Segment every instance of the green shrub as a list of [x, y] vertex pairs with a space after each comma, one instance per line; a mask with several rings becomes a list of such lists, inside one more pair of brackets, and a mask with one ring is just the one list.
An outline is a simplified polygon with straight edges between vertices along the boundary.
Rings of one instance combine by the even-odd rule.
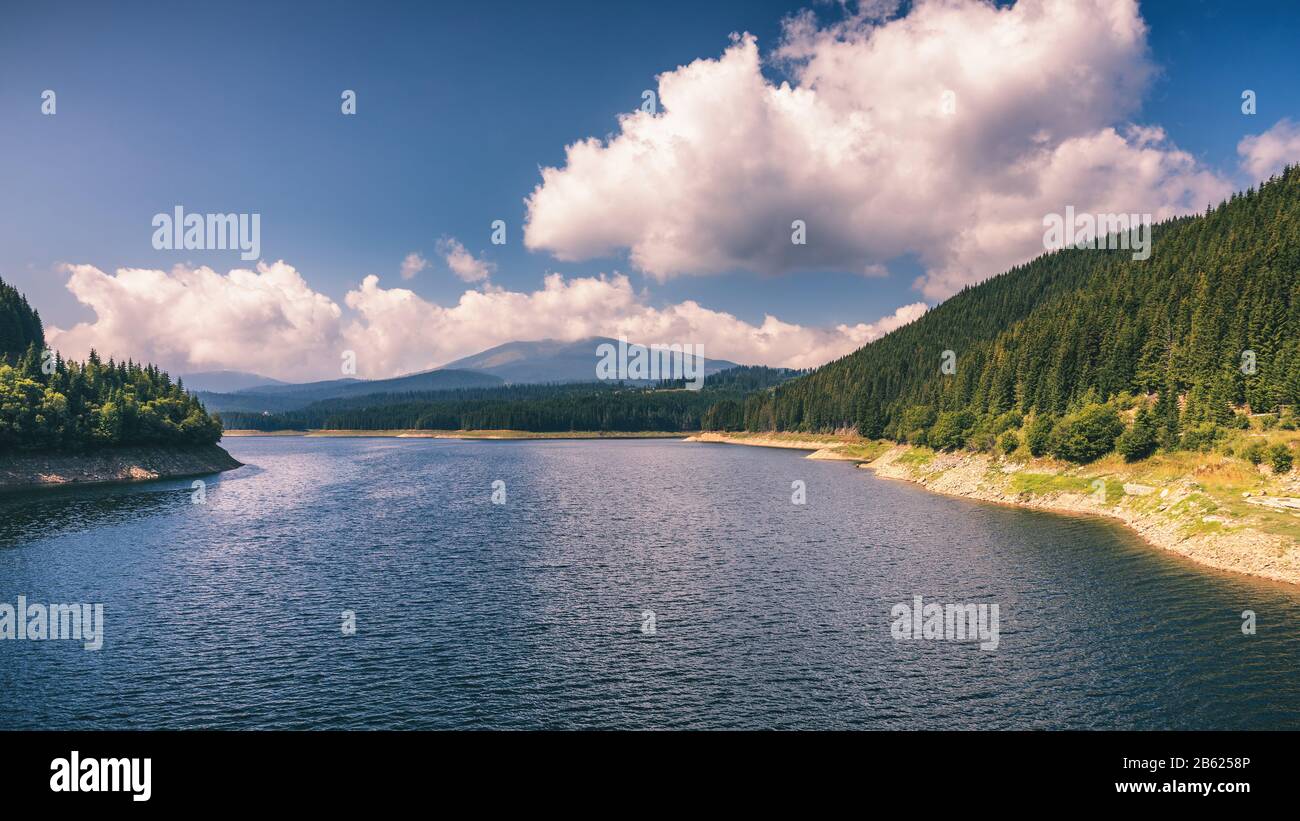
[[1078, 463], [1091, 462], [1113, 449], [1117, 438], [1124, 429], [1123, 423], [1114, 407], [1102, 404], [1088, 404], [1077, 412], [1066, 416], [1054, 428], [1051, 439], [1051, 452], [1059, 458]]
[[927, 444], [927, 430], [934, 424], [936, 416], [933, 408], [929, 406], [914, 405], [907, 408], [901, 415], [897, 425], [898, 440], [913, 444]]
[[939, 414], [929, 432], [929, 446], [939, 450], [952, 450], [958, 448], [965, 442], [968, 431], [972, 428], [975, 422], [975, 416], [968, 411], [949, 411]]
[[1020, 439], [1017, 433], [1011, 430], [1004, 432], [998, 442], [998, 446], [1002, 453], [1009, 455], [1019, 448], [1020, 444]]
[[1278, 443], [1271, 448], [1269, 452], [1270, 461], [1275, 474], [1283, 474], [1287, 473], [1291, 470], [1293, 463], [1293, 457], [1290, 449], [1285, 443]]
[[1267, 449], [1265, 443], [1260, 440], [1252, 440], [1241, 450], [1241, 457], [1249, 462], [1253, 465], [1259, 465], [1264, 461], [1267, 455]]
[[1045, 455], [1050, 449], [1052, 432], [1056, 421], [1050, 414], [1037, 414], [1028, 429], [1026, 435], [1026, 442], [1032, 455], [1036, 457]]
[[1123, 432], [1116, 441], [1116, 449], [1124, 456], [1127, 461], [1134, 461], [1145, 458], [1154, 452], [1158, 443], [1158, 437], [1153, 416], [1146, 407], [1140, 407], [1136, 415], [1133, 425]]
[[1213, 446], [1223, 435], [1223, 431], [1214, 422], [1202, 422], [1185, 430], [1182, 436], [1182, 445], [1186, 450], [1209, 451]]
[[1001, 414], [994, 419], [991, 429], [991, 432], [995, 435], [1001, 434], [1006, 431], [1019, 428], [1023, 421], [1023, 416], [1019, 411], [1011, 410]]

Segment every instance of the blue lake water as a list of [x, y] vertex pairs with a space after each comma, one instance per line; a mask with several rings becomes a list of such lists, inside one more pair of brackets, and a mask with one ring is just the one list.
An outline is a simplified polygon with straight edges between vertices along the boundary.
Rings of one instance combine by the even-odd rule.
[[[103, 603], [104, 647], [87, 652], [78, 641], [0, 641], [0, 728], [1300, 728], [1300, 589], [1209, 570], [1146, 545], [1117, 524], [951, 499], [838, 462], [807, 461], [800, 452], [667, 441], [480, 441], [361, 439], [236, 438], [223, 443], [246, 467], [207, 480], [206, 504], [192, 504], [190, 480], [0, 498], [0, 601]], [[891, 608], [918, 595], [933, 603], [998, 604], [1000, 635], [996, 651], [968, 641], [895, 640]], [[1256, 612], [1257, 634], [1243, 636], [1241, 613]], [[795, 480], [806, 483], [806, 505], [790, 501]], [[343, 635], [344, 610], [355, 612], [356, 634]], [[496, 480], [504, 481], [505, 505], [491, 501]]]

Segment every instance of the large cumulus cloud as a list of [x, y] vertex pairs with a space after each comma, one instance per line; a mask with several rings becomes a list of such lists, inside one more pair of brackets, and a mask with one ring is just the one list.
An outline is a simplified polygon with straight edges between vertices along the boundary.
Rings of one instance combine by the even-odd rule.
[[[569, 261], [628, 251], [632, 264], [656, 279], [740, 269], [768, 272], [838, 269], [875, 273], [894, 258], [913, 254], [927, 269], [918, 286], [935, 300], [1042, 252], [1042, 217], [1071, 205], [1081, 212], [1150, 212], [1158, 218], [1200, 209], [1230, 192], [1231, 184], [1170, 144], [1161, 129], [1128, 124], [1153, 71], [1146, 54], [1146, 29], [1134, 0], [1022, 0], [1008, 9], [977, 0], [921, 0], [906, 16], [882, 22], [865, 13], [822, 28], [808, 12], [791, 18], [767, 62], [784, 69], [790, 80], [777, 84], [763, 76], [764, 61], [754, 37], [738, 36], [719, 58], [697, 60], [657, 78], [661, 112], [625, 115], [609, 140], [587, 139], [568, 146], [563, 167], [542, 169], [542, 180], [527, 200], [526, 244]], [[807, 245], [791, 244], [792, 221], [807, 223]]]
[[93, 347], [104, 357], [129, 358], [162, 364], [176, 371], [231, 369], [252, 371], [271, 376], [329, 372], [325, 360], [339, 361], [341, 310], [330, 298], [314, 291], [292, 266], [279, 261], [274, 264], [259, 263], [256, 269], [234, 269], [223, 275], [207, 267], [178, 266], [169, 271], [146, 269], [118, 269], [112, 275], [86, 263], [66, 266], [68, 291], [96, 314], [94, 320], [65, 329], [47, 327], [46, 342], [66, 356], [84, 357]]

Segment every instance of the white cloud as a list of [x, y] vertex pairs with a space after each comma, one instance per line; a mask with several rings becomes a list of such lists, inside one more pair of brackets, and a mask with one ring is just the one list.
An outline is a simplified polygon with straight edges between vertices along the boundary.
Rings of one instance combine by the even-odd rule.
[[[1134, 0], [1024, 0], [1003, 9], [979, 0], [920, 0], [905, 17], [879, 22], [891, 2], [824, 28], [807, 12], [787, 20], [783, 41], [769, 58], [787, 70], [793, 81], [775, 84], [764, 78], [758, 45], [751, 35], [738, 36], [718, 59], [702, 59], [659, 76], [659, 115], [638, 111], [620, 118], [618, 133], [607, 140], [587, 139], [568, 146], [563, 167], [542, 169], [542, 180], [527, 200], [526, 245], [567, 261], [628, 251], [633, 265], [657, 279], [738, 269], [766, 272], [830, 269], [874, 272], [894, 257], [913, 253], [927, 269], [918, 285], [929, 298], [940, 298], [1042, 252], [1042, 217], [1072, 204], [1078, 211], [1170, 214], [1196, 211], [1228, 194], [1231, 185], [1168, 143], [1161, 129], [1126, 126], [1153, 71], [1147, 58], [1146, 29]], [[807, 223], [807, 245], [791, 244], [791, 221]]]
[[1239, 142], [1237, 149], [1243, 169], [1250, 177], [1252, 182], [1260, 182], [1281, 171], [1285, 165], [1300, 162], [1300, 125], [1284, 118], [1263, 134], [1246, 137]]
[[403, 260], [401, 265], [400, 274], [402, 278], [408, 280], [412, 278], [421, 271], [427, 268], [429, 264], [427, 260], [421, 256], [419, 252], [410, 252]]
[[520, 293], [489, 285], [463, 293], [455, 304], [442, 306], [403, 288], [384, 288], [373, 274], [345, 296], [346, 311], [324, 295], [313, 291], [296, 269], [283, 262], [220, 274], [209, 268], [177, 267], [169, 271], [122, 268], [110, 275], [90, 265], [68, 266], [68, 289], [97, 316], [70, 329], [48, 328], [47, 342], [66, 355], [83, 358], [93, 346], [101, 355], [157, 362], [175, 373], [220, 369], [245, 370], [283, 379], [338, 378], [341, 353], [354, 350], [360, 376], [378, 378], [431, 368], [508, 341], [550, 338], [573, 340], [595, 335], [622, 336], [635, 342], [703, 343], [707, 356], [752, 364], [813, 367], [849, 352], [924, 313], [924, 303], [905, 306], [878, 321], [825, 329], [800, 326], [768, 315], [757, 325], [689, 301], [656, 308], [621, 275], [568, 278], [556, 273], [546, 276], [540, 290]]
[[919, 318], [927, 312], [927, 305], [923, 302], [917, 302], [899, 307], [893, 314], [882, 318], [873, 323], [858, 323], [852, 326], [843, 324], [837, 326], [836, 330], [852, 343], [852, 351]]
[[65, 329], [47, 327], [46, 342], [65, 355], [82, 358], [94, 347], [103, 357], [130, 358], [162, 364], [178, 372], [229, 368], [273, 376], [306, 373], [338, 375], [338, 361], [344, 346], [340, 336], [341, 310], [331, 299], [312, 290], [292, 266], [279, 262], [220, 274], [207, 267], [193, 268], [178, 266], [169, 271], [119, 268], [112, 276], [90, 265], [64, 266], [70, 275], [66, 286], [80, 302], [94, 310], [96, 319]]
[[467, 282], [477, 282], [487, 279], [495, 269], [495, 265], [476, 258], [457, 240], [453, 238], [443, 238], [438, 241], [438, 253], [443, 255], [446, 263], [452, 272], [461, 279]]
[[554, 273], [547, 276], [540, 291], [518, 292], [496, 288], [465, 291], [455, 305], [443, 306], [425, 300], [407, 289], [384, 289], [373, 274], [347, 295], [346, 303], [358, 316], [344, 332], [357, 351], [359, 361], [367, 360], [382, 373], [399, 373], [431, 367], [508, 341], [548, 338], [574, 340], [596, 335], [627, 338], [631, 341], [704, 344], [707, 356], [747, 363], [810, 368], [845, 354], [919, 316], [926, 309], [922, 303], [907, 306], [875, 323], [820, 329], [785, 322], [768, 314], [759, 325], [750, 324], [728, 313], [708, 309], [691, 300], [661, 308], [651, 307], [623, 275], [570, 278]]

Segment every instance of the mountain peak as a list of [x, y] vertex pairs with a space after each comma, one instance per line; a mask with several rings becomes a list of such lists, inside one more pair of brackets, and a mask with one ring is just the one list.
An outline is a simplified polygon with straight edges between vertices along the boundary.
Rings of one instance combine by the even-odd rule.
[[[604, 344], [618, 345], [619, 340], [601, 336], [591, 336], [570, 341], [548, 338], [536, 340], [507, 342], [447, 364], [444, 369], [468, 370], [497, 376], [510, 383], [521, 384], [588, 382], [596, 380], [596, 366], [601, 357], [597, 349]], [[704, 374], [708, 375], [737, 366], [735, 362], [705, 358]]]

